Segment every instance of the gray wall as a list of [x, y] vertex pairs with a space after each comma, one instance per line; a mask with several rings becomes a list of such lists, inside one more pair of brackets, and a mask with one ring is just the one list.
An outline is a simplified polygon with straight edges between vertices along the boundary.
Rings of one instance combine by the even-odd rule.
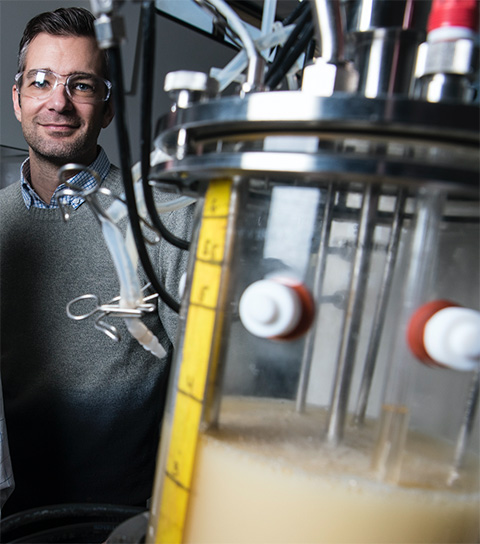
[[[3, 146], [27, 150], [22, 134], [21, 128], [13, 113], [11, 94], [12, 83], [16, 70], [16, 59], [19, 41], [25, 25], [30, 18], [41, 12], [64, 6], [80, 6], [91, 9], [90, 0], [0, 0], [0, 131], [1, 157], [0, 185], [11, 182], [17, 177], [18, 164], [25, 155]], [[164, 17], [156, 16], [157, 32], [153, 127], [158, 117], [167, 112], [171, 102], [163, 89], [163, 83], [166, 73], [175, 70], [191, 70], [208, 71], [211, 66], [223, 67], [234, 55], [233, 50], [209, 38]], [[141, 5], [137, 2], [128, 1], [123, 4], [119, 12], [123, 17], [126, 25], [127, 40], [122, 46], [125, 86], [128, 91], [126, 98], [127, 117], [132, 151], [131, 155], [133, 164], [139, 160], [140, 122], [140, 89], [139, 80], [141, 63], [135, 64]], [[118, 164], [118, 154], [114, 121], [101, 135], [100, 143], [106, 150], [112, 162]], [[191, 0], [176, 0], [186, 4], [195, 6]]]

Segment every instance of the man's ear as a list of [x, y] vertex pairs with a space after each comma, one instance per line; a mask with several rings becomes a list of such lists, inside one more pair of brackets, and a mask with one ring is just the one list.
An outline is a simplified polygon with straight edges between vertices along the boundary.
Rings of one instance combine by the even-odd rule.
[[110, 99], [105, 103], [105, 107], [103, 117], [102, 128], [107, 128], [111, 122], [114, 116], [114, 110], [113, 101], [114, 100]]
[[15, 115], [18, 121], [21, 122], [21, 101], [20, 96], [15, 85], [12, 88], [12, 96], [13, 104]]

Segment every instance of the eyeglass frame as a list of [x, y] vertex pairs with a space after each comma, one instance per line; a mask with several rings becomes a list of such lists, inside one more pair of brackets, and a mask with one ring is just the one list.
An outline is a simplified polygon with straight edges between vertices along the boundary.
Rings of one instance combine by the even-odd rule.
[[[111, 96], [112, 84], [110, 81], [94, 74], [74, 73], [65, 76], [49, 69], [32, 69], [30, 70], [25, 70], [16, 74], [14, 78], [17, 92], [21, 97], [19, 81], [22, 76], [27, 72], [31, 72], [33, 71], [53, 74], [55, 77], [55, 84], [51, 89], [49, 93], [43, 97], [39, 97], [24, 95], [22, 96], [36, 100], [45, 100], [50, 97], [58, 86], [59, 85], [63, 85], [70, 100], [79, 103], [94, 103], [107, 102]], [[78, 102], [77, 97], [72, 96], [68, 83], [69, 79], [76, 76], [81, 76], [83, 75], [93, 77], [98, 79], [104, 83], [107, 89], [106, 97], [92, 102]], [[64, 78], [65, 80], [63, 83], [59, 81], [59, 78]]]

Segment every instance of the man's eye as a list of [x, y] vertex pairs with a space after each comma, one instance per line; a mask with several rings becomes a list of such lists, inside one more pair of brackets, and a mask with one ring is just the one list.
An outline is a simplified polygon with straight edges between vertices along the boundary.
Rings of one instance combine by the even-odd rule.
[[89, 94], [93, 94], [95, 91], [95, 87], [93, 83], [92, 82], [84, 81], [74, 81], [71, 85], [71, 90], [75, 92]]
[[30, 85], [39, 89], [45, 89], [49, 87], [49, 82], [45, 80], [35, 80], [31, 82]]

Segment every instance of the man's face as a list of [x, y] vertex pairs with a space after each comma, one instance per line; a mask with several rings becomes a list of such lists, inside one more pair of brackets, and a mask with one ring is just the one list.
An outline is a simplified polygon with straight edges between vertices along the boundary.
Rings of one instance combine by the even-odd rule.
[[[67, 94], [64, 85], [57, 85], [52, 94], [45, 99], [40, 100], [23, 96], [19, 97], [14, 86], [13, 91], [14, 108], [17, 119], [21, 122], [23, 133], [32, 153], [57, 165], [62, 165], [68, 162], [77, 162], [88, 165], [96, 158], [97, 139], [101, 129], [107, 127], [113, 116], [111, 104], [103, 102], [85, 104], [72, 101]], [[29, 46], [26, 57], [25, 72], [34, 69], [48, 69], [66, 77], [73, 73], [87, 73], [102, 77], [102, 55], [93, 38], [54, 36], [42, 32], [34, 38]]]

